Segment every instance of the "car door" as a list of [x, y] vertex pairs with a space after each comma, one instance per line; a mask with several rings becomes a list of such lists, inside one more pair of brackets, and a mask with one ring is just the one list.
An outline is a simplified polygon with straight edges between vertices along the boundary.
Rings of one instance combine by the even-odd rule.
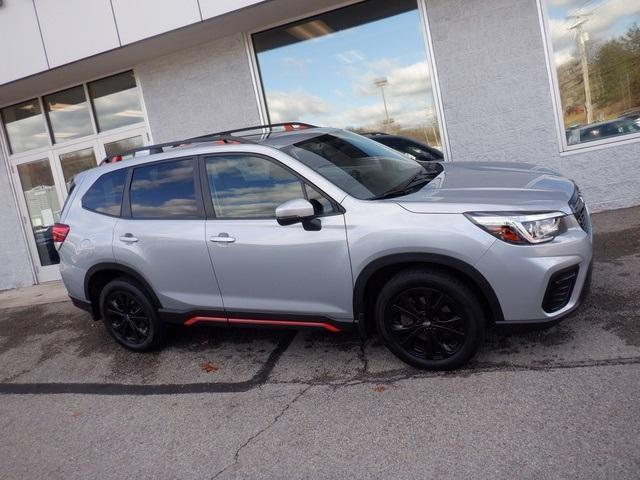
[[205, 236], [205, 218], [199, 178], [196, 174], [197, 162], [193, 157], [151, 163], [133, 167], [128, 180], [129, 188], [125, 189], [123, 216], [115, 226], [113, 243], [116, 260], [140, 273], [154, 290], [164, 308], [178, 313], [206, 309], [224, 314], [221, 295], [209, 257]]
[[[210, 255], [221, 290], [230, 323], [277, 323], [308, 320], [312, 317], [352, 322], [352, 276], [348, 251], [344, 216], [340, 207], [325, 195], [274, 159], [252, 154], [219, 154], [202, 157], [203, 192], [213, 217], [206, 220], [206, 233]], [[313, 204], [322, 228], [316, 231], [306, 230], [301, 223], [285, 226], [279, 225], [275, 219], [275, 208], [286, 201], [304, 197]]]

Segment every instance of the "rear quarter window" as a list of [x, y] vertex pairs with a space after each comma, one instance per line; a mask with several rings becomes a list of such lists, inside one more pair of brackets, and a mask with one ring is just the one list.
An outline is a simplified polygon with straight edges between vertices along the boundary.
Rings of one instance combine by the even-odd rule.
[[82, 198], [82, 207], [89, 210], [108, 215], [115, 216], [120, 216], [121, 212], [122, 199], [127, 169], [120, 169], [115, 171], [107, 173], [99, 177], [88, 190]]

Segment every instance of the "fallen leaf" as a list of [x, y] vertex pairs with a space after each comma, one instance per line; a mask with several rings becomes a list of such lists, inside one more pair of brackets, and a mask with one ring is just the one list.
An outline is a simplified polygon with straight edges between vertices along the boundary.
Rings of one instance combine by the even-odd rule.
[[379, 393], [383, 392], [387, 389], [383, 386], [377, 386], [373, 388], [373, 391]]
[[209, 362], [205, 362], [201, 364], [201, 368], [204, 372], [209, 373], [214, 373], [218, 371], [219, 367]]

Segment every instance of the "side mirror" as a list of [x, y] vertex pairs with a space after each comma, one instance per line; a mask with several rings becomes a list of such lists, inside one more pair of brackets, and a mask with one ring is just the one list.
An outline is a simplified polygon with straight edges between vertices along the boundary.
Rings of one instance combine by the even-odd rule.
[[287, 201], [277, 207], [275, 212], [277, 221], [281, 225], [291, 225], [314, 217], [314, 209], [311, 203], [304, 199], [300, 198]]

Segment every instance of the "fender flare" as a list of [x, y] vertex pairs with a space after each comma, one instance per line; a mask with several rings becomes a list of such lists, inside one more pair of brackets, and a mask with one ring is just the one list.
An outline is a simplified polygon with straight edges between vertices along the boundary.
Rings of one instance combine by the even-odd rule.
[[157, 308], [162, 308], [162, 304], [160, 302], [153, 289], [143, 276], [133, 269], [127, 266], [118, 263], [110, 262], [104, 262], [92, 266], [85, 275], [84, 286], [85, 298], [91, 302], [90, 292], [90, 288], [91, 281], [94, 275], [107, 270], [120, 272], [131, 277], [143, 286], [151, 297], [152, 301]]
[[365, 327], [362, 318], [365, 312], [365, 294], [367, 283], [374, 274], [382, 268], [399, 263], [426, 263], [443, 266], [457, 271], [471, 280], [484, 296], [487, 302], [494, 321], [499, 322], [504, 320], [502, 309], [496, 294], [489, 282], [476, 268], [461, 260], [446, 255], [427, 253], [400, 253], [384, 256], [373, 260], [362, 269], [355, 282], [353, 304], [354, 317], [358, 323], [358, 329], [363, 335]]

